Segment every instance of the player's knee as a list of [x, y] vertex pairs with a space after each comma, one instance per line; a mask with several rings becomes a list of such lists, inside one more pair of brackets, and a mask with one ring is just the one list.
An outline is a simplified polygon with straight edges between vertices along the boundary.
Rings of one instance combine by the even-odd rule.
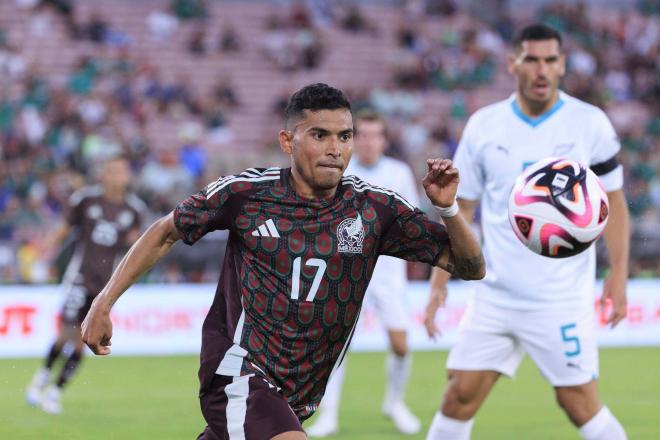
[[567, 389], [557, 390], [556, 395], [556, 399], [558, 404], [562, 409], [574, 425], [581, 426], [587, 422], [595, 415], [602, 405], [597, 397], [577, 387]]
[[405, 357], [408, 353], [407, 334], [405, 330], [395, 330], [389, 329], [388, 332], [389, 340], [392, 353], [399, 357]]
[[581, 426], [589, 420], [591, 415], [587, 409], [587, 408], [573, 402], [560, 399], [557, 399], [559, 405], [563, 410], [572, 423], [577, 426]]
[[459, 419], [468, 419], [474, 416], [478, 407], [477, 397], [477, 393], [475, 389], [462, 381], [454, 379], [450, 381], [449, 386], [446, 391], [444, 396], [441, 410], [446, 416]]
[[464, 383], [458, 381], [451, 385], [449, 389], [450, 394], [453, 401], [463, 406], [471, 404], [475, 399], [477, 394], [475, 388]]
[[408, 347], [405, 341], [403, 342], [393, 343], [391, 349], [392, 347], [392, 351], [396, 356], [401, 357], [405, 357], [409, 352]]

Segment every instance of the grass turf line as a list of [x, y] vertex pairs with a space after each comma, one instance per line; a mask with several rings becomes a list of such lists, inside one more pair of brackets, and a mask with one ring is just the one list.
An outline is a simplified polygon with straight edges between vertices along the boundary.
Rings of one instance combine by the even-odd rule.
[[[25, 387], [41, 361], [37, 359], [0, 359], [0, 439], [98, 440], [123, 439], [194, 439], [205, 425], [199, 410], [196, 372], [199, 360], [197, 356], [158, 357], [111, 357], [105, 358], [85, 357], [80, 371], [63, 395], [64, 414], [52, 416], [27, 406], [24, 399]], [[423, 439], [440, 400], [441, 391], [445, 384], [445, 352], [415, 352], [411, 381], [406, 401], [423, 422], [423, 431], [420, 435], [404, 437], [395, 432], [393, 426], [379, 411], [384, 387], [384, 353], [350, 353], [340, 415], [341, 431], [335, 438], [360, 440]], [[533, 364], [527, 359], [521, 367], [515, 380], [501, 379], [476, 420], [473, 432], [473, 439], [495, 440], [517, 438], [540, 440], [579, 438], [577, 433], [555, 403], [551, 387], [543, 380]], [[648, 440], [660, 438], [660, 424], [657, 420], [657, 412], [660, 407], [660, 378], [653, 372], [660, 361], [660, 349], [656, 348], [601, 349], [601, 372], [600, 389], [604, 400], [623, 424], [631, 439]]]

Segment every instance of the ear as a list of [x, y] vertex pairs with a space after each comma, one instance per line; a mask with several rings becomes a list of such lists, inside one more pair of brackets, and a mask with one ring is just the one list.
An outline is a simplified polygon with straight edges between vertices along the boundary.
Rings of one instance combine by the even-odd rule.
[[293, 154], [293, 133], [289, 131], [285, 130], [280, 130], [279, 135], [279, 141], [282, 151], [289, 155]]
[[515, 67], [517, 56], [516, 52], [511, 52], [507, 57], [507, 70], [509, 74], [514, 75], [515, 75]]
[[559, 76], [562, 77], [563, 77], [566, 71], [566, 57], [564, 53], [561, 53], [560, 57], [559, 58], [559, 65], [560, 69]]

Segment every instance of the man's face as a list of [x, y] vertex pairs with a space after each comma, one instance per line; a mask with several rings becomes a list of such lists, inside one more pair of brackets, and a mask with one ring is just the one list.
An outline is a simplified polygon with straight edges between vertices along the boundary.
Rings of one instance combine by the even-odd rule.
[[280, 132], [280, 143], [283, 150], [292, 157], [292, 164], [298, 183], [304, 186], [301, 190], [308, 195], [324, 197], [333, 192], [337, 187], [350, 160], [353, 148], [353, 124], [351, 112], [345, 108], [334, 110], [321, 110], [313, 112], [306, 110], [304, 118], [293, 122], [291, 127]]
[[102, 170], [101, 179], [102, 185], [108, 190], [124, 192], [129, 185], [131, 180], [131, 171], [127, 160], [123, 159], [112, 159], [105, 163]]
[[387, 146], [387, 140], [385, 132], [385, 127], [383, 122], [379, 120], [359, 120], [356, 125], [355, 146], [355, 153], [361, 164], [369, 166], [374, 165], [382, 156]]
[[565, 71], [565, 58], [560, 49], [559, 42], [553, 38], [546, 40], [533, 40], [523, 41], [519, 50], [508, 58], [508, 71], [516, 77], [518, 93], [522, 99], [534, 104], [547, 104], [555, 97], [559, 82]]

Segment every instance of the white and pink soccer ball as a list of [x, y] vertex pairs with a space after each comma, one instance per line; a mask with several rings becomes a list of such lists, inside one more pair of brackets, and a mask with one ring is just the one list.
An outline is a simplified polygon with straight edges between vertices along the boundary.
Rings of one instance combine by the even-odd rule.
[[508, 206], [510, 223], [517, 238], [528, 248], [538, 254], [554, 258], [563, 258], [575, 255], [585, 250], [602, 234], [607, 222], [609, 207], [607, 194], [596, 175], [587, 167], [574, 160], [562, 158], [546, 158], [528, 167], [517, 179], [510, 196]]

